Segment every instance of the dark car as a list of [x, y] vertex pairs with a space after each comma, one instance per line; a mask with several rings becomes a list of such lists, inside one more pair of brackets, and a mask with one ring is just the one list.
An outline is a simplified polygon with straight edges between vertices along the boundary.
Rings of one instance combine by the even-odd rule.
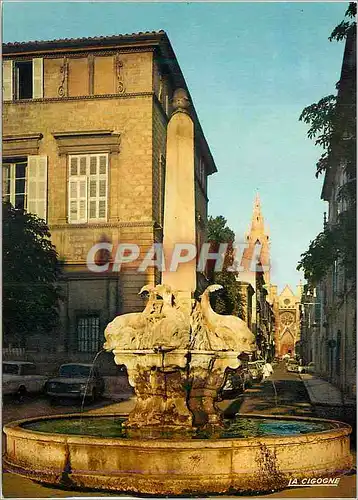
[[261, 381], [263, 378], [263, 374], [261, 366], [258, 362], [254, 361], [248, 363], [248, 368], [251, 375], [253, 381], [256, 382], [261, 382]]
[[99, 373], [97, 368], [91, 364], [73, 363], [61, 365], [58, 377], [52, 378], [48, 380], [45, 386], [45, 393], [53, 400], [57, 398], [68, 398], [81, 399], [85, 398], [94, 401], [104, 393], [104, 380]]
[[236, 369], [229, 369], [226, 375], [226, 380], [223, 388], [219, 391], [218, 398], [220, 400], [233, 398], [243, 393], [246, 389], [252, 385], [252, 379], [249, 369], [248, 371], [247, 363], [242, 363], [242, 365]]
[[233, 370], [229, 368], [226, 374], [225, 384], [221, 389], [218, 394], [218, 400], [230, 399], [235, 397], [243, 393], [245, 389], [245, 383], [243, 374], [240, 369]]

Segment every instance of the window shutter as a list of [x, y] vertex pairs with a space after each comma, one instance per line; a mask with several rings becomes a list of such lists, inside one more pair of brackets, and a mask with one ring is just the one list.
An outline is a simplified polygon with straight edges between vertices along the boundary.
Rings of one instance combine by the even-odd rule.
[[69, 178], [69, 223], [87, 223], [87, 176], [74, 176]]
[[27, 177], [27, 211], [35, 214], [46, 221], [47, 219], [47, 156], [36, 155], [32, 156], [28, 156]]
[[41, 58], [34, 58], [33, 61], [33, 98], [35, 99], [39, 98], [43, 98], [43, 59]]
[[89, 194], [89, 219], [94, 219], [107, 220], [107, 181], [108, 159], [108, 155], [104, 154], [100, 155], [91, 155], [90, 160]]
[[3, 81], [3, 99], [4, 101], [8, 101], [13, 99], [13, 61], [11, 60], [5, 60], [7, 61], [3, 61], [3, 75], [2, 73]]

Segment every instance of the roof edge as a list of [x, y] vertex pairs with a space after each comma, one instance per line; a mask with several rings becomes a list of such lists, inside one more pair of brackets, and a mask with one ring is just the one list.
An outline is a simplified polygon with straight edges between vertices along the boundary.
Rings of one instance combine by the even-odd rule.
[[69, 38], [49, 40], [40, 40], [20, 42], [10, 42], [2, 44], [2, 51], [3, 55], [9, 55], [21, 52], [33, 52], [71, 48], [84, 48], [94, 46], [102, 47], [104, 48], [109, 45], [123, 45], [128, 42], [132, 43], [135, 41], [152, 43], [157, 42], [158, 44], [162, 38], [167, 36], [164, 30], [158, 31], [151, 31], [126, 34], [121, 34], [106, 36], [102, 36], [75, 38]]

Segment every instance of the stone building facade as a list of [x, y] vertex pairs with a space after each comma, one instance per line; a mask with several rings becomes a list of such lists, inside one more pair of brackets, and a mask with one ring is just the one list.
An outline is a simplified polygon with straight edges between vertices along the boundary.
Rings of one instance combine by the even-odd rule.
[[[305, 297], [305, 306], [303, 307], [305, 332], [303, 345], [308, 361], [314, 363], [317, 375], [325, 378], [334, 384], [346, 395], [356, 398], [356, 277], [349, 273], [338, 257], [321, 281], [315, 284], [315, 290]], [[356, 220], [353, 214], [356, 210], [356, 56], [356, 31], [354, 27], [348, 34], [346, 41], [340, 78], [338, 85], [337, 104], [336, 103], [337, 115], [340, 119], [331, 148], [330, 167], [325, 173], [321, 198], [328, 203], [328, 217], [325, 223], [325, 229], [334, 228], [339, 220], [351, 211], [351, 234], [345, 234], [344, 238], [356, 238]], [[352, 163], [348, 168], [346, 153], [347, 147], [342, 145], [351, 142], [354, 152], [349, 159]], [[355, 201], [343, 194], [345, 190], [353, 192]], [[310, 316], [315, 319], [308, 323]], [[355, 261], [356, 255], [351, 256]]]
[[[3, 198], [46, 220], [63, 266], [62, 286], [65, 298], [61, 305], [61, 325], [57, 332], [49, 332], [47, 339], [37, 337], [35, 332], [29, 332], [27, 349], [46, 349], [65, 359], [90, 360], [103, 342], [103, 329], [116, 315], [143, 309], [143, 301], [137, 293], [144, 284], [157, 283], [161, 276], [152, 267], [141, 273], [137, 271], [138, 264], [154, 243], [162, 241], [163, 233], [166, 131], [171, 111], [171, 97], [176, 88], [188, 89], [167, 35], [161, 31], [118, 36], [4, 44], [3, 49]], [[217, 170], [193, 105], [190, 107], [195, 129], [195, 188], [198, 243], [205, 241], [205, 224], [207, 217], [207, 177]], [[108, 270], [99, 273], [88, 270], [87, 257], [90, 249], [98, 242], [113, 244]], [[132, 244], [140, 246], [138, 260], [115, 269], [113, 262], [118, 244]]]

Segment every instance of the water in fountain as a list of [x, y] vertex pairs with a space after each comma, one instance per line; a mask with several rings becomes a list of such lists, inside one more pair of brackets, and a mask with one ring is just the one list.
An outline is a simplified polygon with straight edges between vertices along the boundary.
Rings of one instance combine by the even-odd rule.
[[[244, 438], [267, 436], [292, 436], [325, 431], [336, 428], [335, 424], [328, 422], [296, 421], [284, 419], [276, 419], [241, 416], [238, 415], [235, 419], [226, 420], [223, 428], [218, 429], [214, 437], [210, 431], [196, 428], [186, 435], [190, 439], [221, 439]], [[119, 416], [115, 417], [105, 416], [85, 417], [85, 426], [82, 425], [82, 418], [72, 417], [44, 420], [23, 424], [22, 428], [48, 433], [78, 435], [82, 435], [112, 438], [125, 438], [129, 439], [139, 436], [143, 439], [174, 439], [178, 437], [174, 431], [159, 431], [153, 434], [152, 430], [144, 429], [134, 431], [124, 426], [126, 418]]]
[[275, 400], [275, 405], [277, 408], [278, 404], [278, 398], [276, 386], [275, 382], [272, 378], [271, 381], [273, 387]]

